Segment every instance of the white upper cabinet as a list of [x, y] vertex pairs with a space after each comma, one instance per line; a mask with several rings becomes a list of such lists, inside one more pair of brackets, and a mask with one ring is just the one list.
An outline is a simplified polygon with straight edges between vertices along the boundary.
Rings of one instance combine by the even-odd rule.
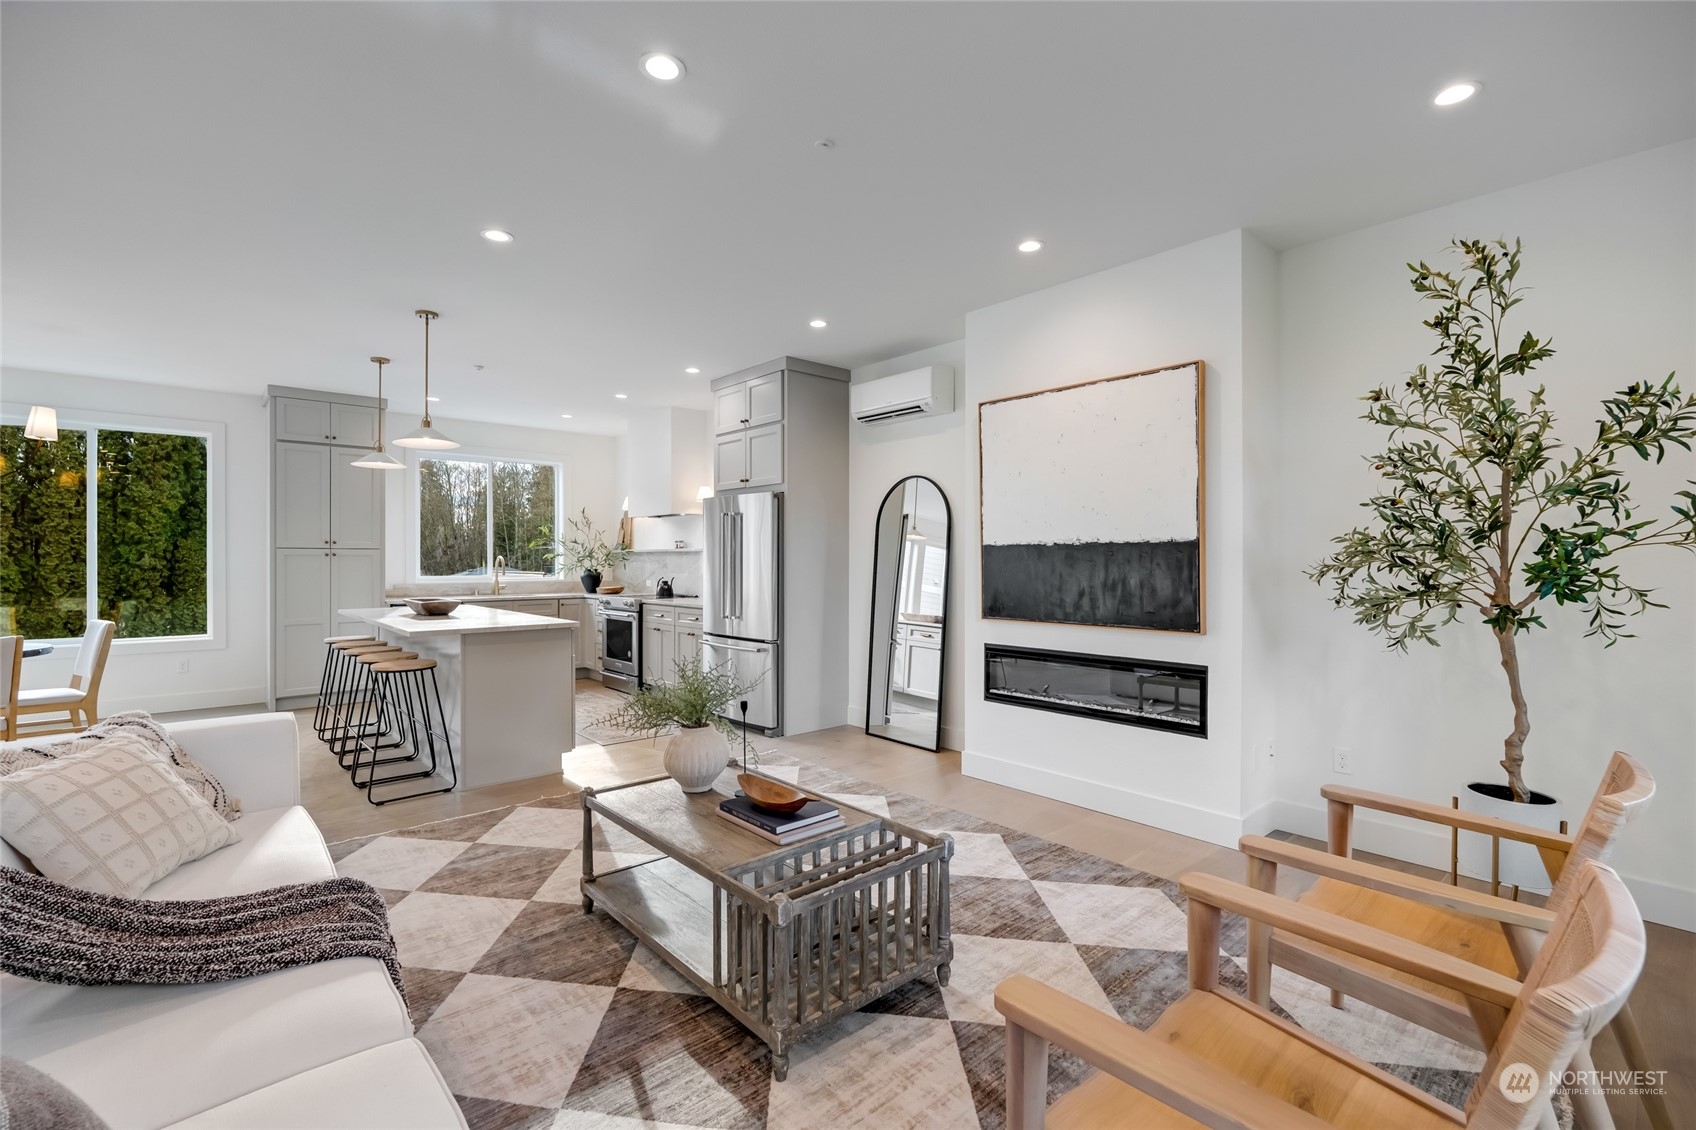
[[348, 451], [331, 452], [330, 537], [332, 546], [349, 549], [379, 549], [383, 547], [385, 473], [353, 466]]
[[332, 403], [330, 407], [330, 442], [341, 445], [369, 449], [374, 448], [377, 440], [377, 409], [373, 407], [339, 403]]
[[781, 422], [784, 416], [783, 371], [777, 371], [716, 390], [714, 415], [715, 433], [720, 435], [746, 428]]
[[779, 486], [784, 480], [784, 427], [782, 423], [773, 423], [762, 427], [749, 429], [745, 434], [746, 444], [746, 475], [743, 486]]
[[312, 443], [327, 443], [371, 449], [376, 445], [377, 410], [373, 407], [291, 397], [274, 397], [275, 440]]
[[330, 402], [287, 397], [275, 397], [273, 414], [276, 439], [314, 443], [326, 443], [331, 441], [332, 432], [331, 407]]
[[328, 548], [331, 538], [330, 528], [331, 468], [332, 451], [321, 444], [281, 443], [275, 445], [275, 499], [276, 545], [280, 548]]

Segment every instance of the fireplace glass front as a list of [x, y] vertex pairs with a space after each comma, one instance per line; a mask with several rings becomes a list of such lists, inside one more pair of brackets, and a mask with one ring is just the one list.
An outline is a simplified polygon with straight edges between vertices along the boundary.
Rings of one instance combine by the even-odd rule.
[[1207, 667], [1195, 665], [1110, 656], [1073, 653], [990, 644], [985, 649], [985, 700], [993, 702], [1076, 715], [1117, 723], [1206, 737], [1207, 730]]

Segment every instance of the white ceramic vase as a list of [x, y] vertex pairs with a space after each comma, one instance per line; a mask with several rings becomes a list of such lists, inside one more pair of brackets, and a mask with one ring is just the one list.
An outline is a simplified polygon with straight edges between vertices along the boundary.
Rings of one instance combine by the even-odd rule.
[[728, 763], [728, 748], [725, 738], [715, 727], [709, 725], [696, 728], [683, 728], [669, 738], [662, 761], [666, 771], [689, 794], [709, 791]]

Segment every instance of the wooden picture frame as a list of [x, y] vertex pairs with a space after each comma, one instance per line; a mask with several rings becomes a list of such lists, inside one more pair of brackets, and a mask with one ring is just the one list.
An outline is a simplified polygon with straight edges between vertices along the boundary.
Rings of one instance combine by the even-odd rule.
[[[1206, 634], [1205, 362], [1192, 361], [982, 401], [978, 406], [980, 571], [983, 618]], [[1194, 513], [1188, 513], [1188, 483], [1193, 475]], [[1193, 412], [1193, 455], [1188, 443]]]

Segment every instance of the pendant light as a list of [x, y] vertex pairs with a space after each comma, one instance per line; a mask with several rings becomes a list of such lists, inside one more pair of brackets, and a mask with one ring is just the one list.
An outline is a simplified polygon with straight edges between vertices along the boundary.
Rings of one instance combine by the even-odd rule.
[[378, 406], [376, 442], [374, 450], [353, 461], [352, 466], [388, 471], [404, 469], [404, 464], [385, 452], [383, 441], [384, 407], [382, 390], [383, 386], [383, 366], [391, 362], [386, 357], [374, 356], [369, 359], [377, 365], [377, 394]]
[[31, 406], [24, 433], [27, 438], [45, 442], [52, 442], [58, 440], [58, 430], [56, 408], [41, 406]]
[[420, 427], [407, 435], [394, 440], [397, 446], [419, 449], [440, 450], [458, 448], [460, 444], [443, 435], [433, 428], [429, 412], [429, 332], [430, 322], [439, 316], [435, 311], [419, 310], [415, 314], [425, 322], [424, 373], [425, 401]]

